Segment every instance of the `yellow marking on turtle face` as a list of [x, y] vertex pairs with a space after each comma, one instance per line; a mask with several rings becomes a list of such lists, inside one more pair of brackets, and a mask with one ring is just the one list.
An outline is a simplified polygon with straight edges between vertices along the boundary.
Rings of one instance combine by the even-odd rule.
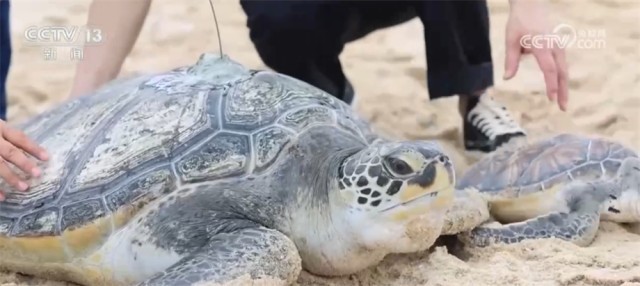
[[392, 219], [395, 221], [405, 221], [409, 218], [431, 213], [435, 211], [443, 213], [452, 205], [453, 201], [453, 186], [451, 185], [442, 189], [441, 189], [437, 196], [433, 200], [430, 204], [417, 204], [414, 206], [393, 212]]
[[446, 187], [442, 190], [439, 193], [436, 199], [430, 208], [436, 208], [439, 210], [447, 210], [453, 205], [454, 197], [454, 187], [455, 186], [451, 185], [447, 187]]
[[436, 164], [436, 176], [432, 184], [426, 187], [423, 187], [417, 184], [407, 184], [400, 194], [400, 198], [403, 203], [407, 202], [430, 193], [438, 192], [437, 196], [428, 204], [422, 203], [418, 203], [413, 206], [398, 210], [392, 215], [392, 219], [396, 221], [403, 221], [413, 217], [429, 213], [435, 211], [444, 211], [452, 205], [453, 201], [453, 186], [449, 179], [448, 171], [442, 164]]
[[405, 221], [410, 218], [418, 216], [425, 213], [427, 211], [428, 211], [426, 207], [417, 207], [415, 208], [407, 209], [395, 212], [391, 218], [395, 221]]
[[519, 222], [539, 216], [544, 215], [556, 209], [557, 203], [558, 203], [556, 194], [562, 189], [563, 185], [559, 184], [543, 191], [534, 192], [534, 193], [514, 198], [506, 199], [495, 199], [490, 202], [490, 213], [496, 220], [502, 223], [508, 223]]
[[446, 188], [452, 184], [449, 180], [448, 172], [444, 166], [440, 164], [436, 164], [436, 175], [432, 184], [426, 187], [422, 187], [417, 184], [408, 184], [402, 192], [401, 191], [400, 198], [403, 203], [425, 194], [442, 189]]

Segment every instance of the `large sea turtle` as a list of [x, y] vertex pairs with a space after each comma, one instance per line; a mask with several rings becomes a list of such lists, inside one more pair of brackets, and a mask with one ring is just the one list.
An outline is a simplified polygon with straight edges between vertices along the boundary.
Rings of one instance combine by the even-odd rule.
[[461, 239], [472, 245], [481, 246], [498, 243], [516, 243], [525, 239], [556, 238], [567, 240], [581, 246], [589, 245], [594, 239], [601, 219], [621, 223], [640, 223], [640, 159], [635, 151], [609, 139], [573, 134], [560, 134], [512, 149], [503, 149], [485, 157], [470, 168], [457, 180], [455, 200], [446, 217], [443, 234], [460, 234]]
[[386, 254], [419, 251], [428, 248], [440, 234], [446, 211], [452, 201], [454, 178], [451, 162], [435, 143], [424, 141], [395, 142], [380, 138], [342, 102], [303, 82], [275, 72], [251, 70], [225, 56], [204, 53], [194, 65], [152, 75], [141, 75], [112, 83], [93, 93], [50, 110], [19, 127], [49, 151], [51, 158], [43, 173], [28, 192], [11, 192], [0, 206], [0, 268], [52, 279], [64, 280], [86, 285], [187, 285], [209, 282], [223, 283], [247, 274], [254, 278], [266, 276], [288, 283], [294, 282], [302, 268], [319, 275], [341, 275], [355, 272], [378, 263]]

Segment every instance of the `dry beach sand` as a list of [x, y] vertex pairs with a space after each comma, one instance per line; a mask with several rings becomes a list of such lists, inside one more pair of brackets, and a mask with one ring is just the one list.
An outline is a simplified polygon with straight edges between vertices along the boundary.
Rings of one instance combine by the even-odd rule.
[[[502, 80], [504, 29], [508, 13], [508, 0], [494, 0], [490, 3], [494, 60], [496, 64], [496, 88], [491, 92], [509, 107], [526, 128], [533, 140], [559, 132], [576, 132], [611, 137], [640, 150], [640, 57], [640, 0], [559, 0], [551, 2], [558, 19], [578, 29], [600, 29], [606, 32], [605, 47], [594, 49], [581, 49], [574, 46], [568, 49], [571, 99], [568, 112], [564, 113], [545, 99], [543, 77], [531, 56], [523, 62], [515, 79], [506, 82]], [[459, 257], [449, 254], [443, 246], [421, 254], [390, 256], [380, 265], [348, 277], [329, 279], [315, 277], [304, 273], [299, 280], [300, 285], [640, 285], [640, 227], [624, 227], [604, 222], [593, 245], [582, 248], [560, 241], [538, 241], [503, 247], [492, 247], [484, 249], [466, 249], [466, 255]], [[383, 132], [401, 138], [441, 140], [453, 155], [459, 173], [473, 161], [460, 152], [460, 119], [457, 113], [457, 98], [429, 102], [425, 86], [425, 59], [421, 22], [414, 21], [371, 34], [365, 38], [347, 46], [342, 57], [346, 71], [353, 83], [360, 100], [356, 110]], [[63, 49], [58, 51], [59, 60], [52, 62], [44, 61], [40, 48], [26, 45], [23, 32], [29, 25], [83, 25], [90, 0], [23, 0], [12, 2], [12, 22], [14, 57], [8, 85], [10, 122], [17, 123], [62, 101], [68, 94], [75, 66]], [[217, 52], [216, 34], [207, 1], [156, 0], [133, 52], [127, 60], [122, 74], [163, 70], [192, 63], [205, 51]], [[251, 67], [264, 68], [248, 37], [244, 16], [237, 1], [219, 0], [216, 4], [223, 37], [224, 51], [237, 61]], [[0, 285], [68, 285], [60, 283], [5, 273], [0, 275]]]

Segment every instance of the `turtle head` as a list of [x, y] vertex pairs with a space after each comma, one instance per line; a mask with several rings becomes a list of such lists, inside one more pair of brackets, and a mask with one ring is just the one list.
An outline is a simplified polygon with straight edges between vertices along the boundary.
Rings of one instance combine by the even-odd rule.
[[640, 158], [636, 157], [629, 157], [623, 160], [614, 179], [619, 183], [619, 190], [609, 196], [608, 203], [604, 204], [602, 212], [606, 218], [617, 222], [626, 223], [640, 223]]
[[332, 203], [344, 211], [347, 219], [347, 226], [358, 233], [366, 245], [377, 247], [385, 243], [392, 252], [409, 252], [423, 249], [433, 242], [441, 230], [445, 213], [453, 202], [453, 188], [455, 184], [455, 176], [452, 163], [448, 157], [436, 143], [428, 141], [410, 141], [404, 142], [379, 143], [368, 147], [344, 160], [338, 171], [337, 186], [337, 203]]

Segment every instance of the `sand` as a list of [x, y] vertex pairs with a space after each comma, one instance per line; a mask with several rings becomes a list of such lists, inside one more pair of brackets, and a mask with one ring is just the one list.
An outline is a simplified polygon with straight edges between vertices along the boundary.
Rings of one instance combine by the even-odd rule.
[[[504, 29], [508, 14], [508, 0], [493, 0], [490, 5], [496, 84], [492, 94], [510, 108], [534, 140], [560, 132], [575, 132], [610, 137], [640, 150], [640, 117], [640, 2], [633, 0], [560, 0], [552, 2], [557, 19], [579, 29], [604, 29], [606, 47], [594, 49], [569, 48], [567, 52], [570, 66], [570, 96], [569, 111], [562, 112], [545, 98], [543, 78], [532, 57], [525, 58], [515, 79], [502, 81]], [[640, 228], [624, 227], [604, 222], [592, 246], [581, 248], [559, 240], [533, 241], [516, 245], [478, 249], [465, 249], [465, 255], [449, 255], [444, 247], [437, 247], [425, 253], [389, 256], [381, 265], [349, 277], [331, 279], [320, 278], [304, 273], [299, 280], [301, 285], [640, 285]], [[460, 118], [456, 110], [457, 98], [429, 101], [425, 85], [425, 57], [421, 22], [415, 21], [373, 33], [361, 40], [347, 46], [342, 58], [347, 75], [352, 80], [359, 98], [357, 111], [370, 121], [382, 132], [399, 138], [440, 140], [453, 156], [458, 172], [464, 172], [473, 159], [462, 152], [460, 137]], [[89, 0], [41, 1], [13, 1], [12, 20], [14, 55], [8, 85], [10, 122], [14, 124], [64, 101], [69, 91], [75, 66], [60, 49], [57, 62], [44, 61], [40, 48], [26, 45], [23, 34], [29, 25], [84, 25]], [[155, 0], [140, 37], [121, 74], [162, 70], [193, 63], [203, 51], [218, 52], [213, 22], [206, 1]], [[237, 1], [226, 0], [216, 2], [222, 33], [224, 51], [237, 61], [254, 68], [264, 68], [248, 37], [244, 15]], [[68, 285], [12, 274], [0, 274], [0, 284], [5, 285]]]

